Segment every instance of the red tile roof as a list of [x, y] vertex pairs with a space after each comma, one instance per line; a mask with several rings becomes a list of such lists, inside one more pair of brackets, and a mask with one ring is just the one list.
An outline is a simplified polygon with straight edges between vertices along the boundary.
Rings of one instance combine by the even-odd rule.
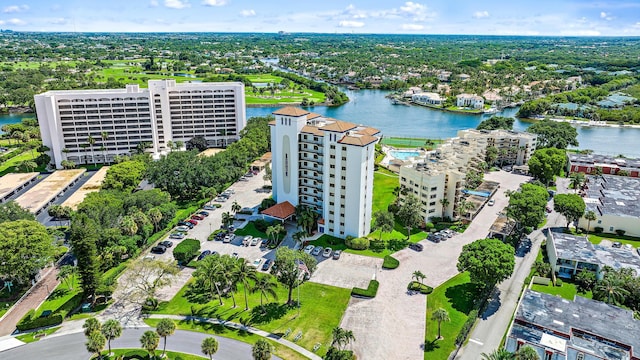
[[290, 217], [295, 214], [295, 208], [290, 202], [286, 201], [285, 202], [279, 203], [269, 208], [262, 211], [262, 214], [272, 217], [284, 220]]

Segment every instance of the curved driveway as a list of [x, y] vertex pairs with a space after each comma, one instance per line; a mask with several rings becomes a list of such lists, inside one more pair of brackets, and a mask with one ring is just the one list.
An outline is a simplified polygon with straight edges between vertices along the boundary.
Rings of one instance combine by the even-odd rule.
[[[4, 360], [16, 360], [45, 358], [49, 360], [87, 360], [90, 356], [85, 347], [86, 339], [83, 332], [69, 335], [51, 337], [2, 352], [0, 358]], [[204, 356], [200, 351], [202, 339], [213, 335], [203, 333], [178, 330], [167, 339], [167, 350], [194, 354]], [[216, 360], [233, 360], [252, 359], [251, 348], [249, 344], [232, 339], [214, 336], [219, 341], [219, 349], [215, 356]], [[140, 338], [143, 333], [153, 328], [141, 328], [139, 329], [124, 329], [121, 337], [112, 342], [112, 348], [140, 348]], [[162, 349], [163, 340], [160, 338], [159, 349]]]

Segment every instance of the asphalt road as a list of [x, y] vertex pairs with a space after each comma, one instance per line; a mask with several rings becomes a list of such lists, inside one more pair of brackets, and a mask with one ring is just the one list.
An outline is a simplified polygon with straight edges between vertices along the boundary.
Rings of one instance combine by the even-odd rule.
[[[4, 360], [17, 360], [46, 358], [48, 360], [87, 360], [90, 356], [85, 347], [86, 338], [82, 333], [60, 336], [54, 336], [0, 353], [0, 358]], [[174, 335], [167, 338], [167, 350], [189, 353], [204, 356], [201, 352], [201, 344], [203, 339], [213, 335], [195, 332], [177, 330]], [[213, 356], [218, 360], [252, 360], [250, 345], [236, 340], [220, 337], [216, 337], [219, 343], [219, 351]], [[141, 328], [137, 329], [124, 329], [121, 337], [111, 342], [112, 349], [119, 348], [140, 348], [140, 338], [143, 333], [153, 328]], [[163, 342], [161, 338], [158, 350], [162, 349]]]

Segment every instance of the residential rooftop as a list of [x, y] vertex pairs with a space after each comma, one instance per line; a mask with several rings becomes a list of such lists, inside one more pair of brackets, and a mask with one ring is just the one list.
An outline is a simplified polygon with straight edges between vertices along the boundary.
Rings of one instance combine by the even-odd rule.
[[632, 158], [625, 158], [596, 154], [587, 154], [569, 153], [568, 155], [571, 165], [581, 165], [595, 167], [616, 167], [620, 169], [640, 169], [640, 159]]
[[557, 232], [551, 232], [557, 257], [561, 259], [567, 259], [596, 264], [603, 266], [608, 266], [614, 269], [629, 268], [634, 269], [639, 276], [640, 274], [640, 256], [635, 252], [626, 247], [616, 248], [609, 246], [597, 245], [593, 244], [583, 236], [578, 236]]
[[628, 360], [631, 354], [637, 355], [640, 350], [640, 321], [634, 319], [631, 311], [601, 302], [576, 296], [573, 302], [560, 297], [540, 293], [527, 289], [523, 295], [520, 305], [517, 310], [510, 336], [522, 339], [535, 344], [539, 344], [566, 353], [568, 346], [578, 349], [605, 359], [620, 360]]
[[610, 175], [603, 175], [599, 176], [586, 176], [586, 185], [582, 191], [587, 211], [593, 211], [600, 215], [607, 215], [627, 217], [640, 217], [640, 178]]

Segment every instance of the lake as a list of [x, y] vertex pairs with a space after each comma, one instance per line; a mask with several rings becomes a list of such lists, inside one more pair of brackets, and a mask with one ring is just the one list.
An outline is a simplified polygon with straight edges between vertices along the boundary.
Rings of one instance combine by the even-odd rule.
[[21, 114], [8, 114], [0, 113], [0, 134], [4, 133], [1, 129], [4, 125], [8, 124], [19, 123], [21, 122], [23, 118], [35, 118], [35, 114], [31, 113]]

